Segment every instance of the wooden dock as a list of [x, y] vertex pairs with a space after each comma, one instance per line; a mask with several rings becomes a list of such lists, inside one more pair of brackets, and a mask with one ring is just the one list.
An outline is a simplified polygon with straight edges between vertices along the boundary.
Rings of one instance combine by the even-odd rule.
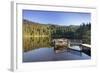
[[89, 48], [91, 48], [91, 45], [87, 44], [80, 44], [83, 46]]
[[91, 55], [91, 45], [87, 44], [83, 44], [81, 40], [76, 41], [78, 40], [72, 40], [70, 41], [69, 39], [65, 39], [61, 38], [63, 39], [54, 39], [53, 42], [54, 50], [60, 50], [58, 51], [68, 50], [66, 51], [70, 50], [79, 51], [81, 55], [82, 51], [83, 52], [89, 55], [90, 57]]

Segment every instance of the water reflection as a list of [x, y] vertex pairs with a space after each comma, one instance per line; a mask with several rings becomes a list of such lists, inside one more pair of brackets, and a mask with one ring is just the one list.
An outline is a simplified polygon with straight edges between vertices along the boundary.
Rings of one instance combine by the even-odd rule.
[[24, 37], [23, 40], [23, 51], [25, 52], [35, 49], [46, 47], [51, 47], [51, 38], [49, 37]]
[[[24, 37], [23, 40], [23, 52], [24, 50], [23, 55], [23, 62], [32, 62], [47, 61], [53, 61], [68, 60], [81, 60], [90, 59], [91, 57], [83, 53], [82, 52], [80, 56], [80, 52], [72, 50], [68, 51], [61, 52], [57, 53], [55, 52], [53, 47], [51, 45], [51, 38], [49, 37]], [[77, 46], [76, 49], [79, 49]], [[76, 48], [74, 47], [73, 47], [74, 49]]]

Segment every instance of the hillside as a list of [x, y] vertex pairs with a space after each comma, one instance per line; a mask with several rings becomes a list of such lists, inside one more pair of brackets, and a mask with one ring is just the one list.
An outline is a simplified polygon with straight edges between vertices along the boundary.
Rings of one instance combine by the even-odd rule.
[[91, 23], [86, 23], [88, 24], [83, 23], [82, 25], [73, 25], [65, 26], [61, 25], [49, 24], [43, 24], [35, 22], [32, 22], [24, 19], [23, 22], [23, 37], [48, 37], [53, 39], [56, 38], [63, 38], [74, 39], [78, 39], [83, 40], [84, 43], [89, 43], [90, 45], [91, 40], [91, 36], [90, 38], [91, 34]]

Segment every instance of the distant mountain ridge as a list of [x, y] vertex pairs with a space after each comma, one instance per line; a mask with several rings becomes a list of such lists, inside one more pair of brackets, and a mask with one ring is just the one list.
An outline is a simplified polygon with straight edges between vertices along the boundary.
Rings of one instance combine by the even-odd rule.
[[[64, 27], [66, 26], [62, 25], [52, 24], [48, 23], [50, 24], [45, 24], [36, 22], [28, 21], [30, 20], [23, 19], [23, 23], [25, 24], [25, 23], [29, 24], [33, 24], [42, 25], [55, 26], [63, 26], [61, 27], [65, 26]], [[71, 28], [75, 27], [78, 27], [80, 25], [70, 25], [68, 26], [65, 27], [69, 27], [73, 27]]]

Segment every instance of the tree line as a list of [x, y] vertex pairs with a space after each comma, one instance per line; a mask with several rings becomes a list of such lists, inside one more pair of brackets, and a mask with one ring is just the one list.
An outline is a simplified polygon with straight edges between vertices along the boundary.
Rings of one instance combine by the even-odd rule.
[[60, 38], [75, 39], [82, 40], [83, 43], [91, 44], [91, 23], [83, 23], [80, 25], [73, 25], [65, 26], [50, 24], [43, 24], [32, 22], [27, 20], [23, 20], [23, 34], [24, 38], [26, 36], [36, 37], [34, 36], [45, 37], [49, 37], [51, 39]]

